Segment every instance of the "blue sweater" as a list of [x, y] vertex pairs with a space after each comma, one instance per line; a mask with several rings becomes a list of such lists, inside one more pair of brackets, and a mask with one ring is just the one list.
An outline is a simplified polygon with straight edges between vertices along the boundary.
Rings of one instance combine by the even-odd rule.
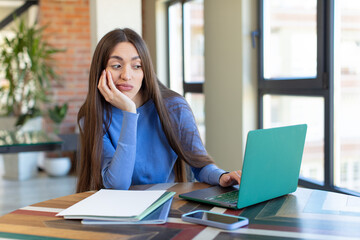
[[[170, 146], [163, 131], [158, 114], [153, 101], [150, 100], [137, 109], [137, 113], [131, 113], [112, 107], [113, 114], [111, 124], [109, 129], [103, 137], [103, 148], [101, 168], [103, 183], [106, 188], [123, 189], [128, 189], [131, 185], [142, 184], [150, 184], [174, 182], [175, 176], [173, 169], [174, 164], [177, 159], [177, 155]], [[173, 97], [165, 99], [166, 107], [169, 109], [170, 115], [176, 122], [176, 133], [186, 150], [192, 151], [197, 154], [206, 154], [206, 151], [199, 136], [195, 120], [189, 106], [183, 97]], [[219, 184], [219, 178], [225, 171], [212, 164], [210, 164], [202, 168], [192, 168], [195, 178], [199, 181], [215, 185]]]

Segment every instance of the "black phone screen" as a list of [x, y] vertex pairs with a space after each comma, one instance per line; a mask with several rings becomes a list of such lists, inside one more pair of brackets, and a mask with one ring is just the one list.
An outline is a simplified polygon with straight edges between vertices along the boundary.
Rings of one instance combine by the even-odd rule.
[[232, 217], [233, 216], [228, 216], [224, 215], [211, 213], [207, 212], [197, 212], [189, 215], [187, 216], [199, 219], [205, 220], [222, 223], [229, 224], [235, 223], [241, 221], [245, 220], [236, 216]]

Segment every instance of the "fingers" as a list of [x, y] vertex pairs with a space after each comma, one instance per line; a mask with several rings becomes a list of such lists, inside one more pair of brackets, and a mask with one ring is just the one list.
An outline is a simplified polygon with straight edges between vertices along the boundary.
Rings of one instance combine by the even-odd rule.
[[228, 183], [230, 182], [231, 178], [229, 175], [225, 175], [223, 179], [223, 182], [227, 184]]
[[98, 87], [98, 88], [103, 96], [104, 96], [105, 99], [107, 97], [105, 96], [109, 94], [108, 90], [109, 90], [107, 85], [106, 82], [106, 75], [105, 70], [104, 70], [101, 75], [99, 80]]
[[111, 72], [110, 71], [106, 71], [107, 83], [107, 84], [110, 89], [111, 90], [115, 90], [116, 88], [116, 87], [113, 81]]
[[231, 186], [231, 185], [240, 184], [242, 172], [243, 171], [239, 170], [237, 171], [233, 171], [229, 173], [225, 174], [224, 173], [220, 179], [220, 185], [224, 187]]
[[236, 171], [234, 171], [235, 175], [235, 179], [239, 185], [240, 183], [242, 171], [240, 170]]
[[100, 77], [98, 85], [98, 89], [99, 89], [101, 93], [104, 97], [106, 101], [111, 102], [113, 99], [115, 95], [115, 92], [116, 88], [113, 82], [111, 72], [109, 71], [103, 70], [103, 71]]

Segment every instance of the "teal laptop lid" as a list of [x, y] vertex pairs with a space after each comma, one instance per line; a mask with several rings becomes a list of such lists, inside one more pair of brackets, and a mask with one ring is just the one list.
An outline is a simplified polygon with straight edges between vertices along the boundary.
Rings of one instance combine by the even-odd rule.
[[237, 204], [237, 208], [241, 208], [293, 192], [297, 189], [299, 175], [307, 128], [306, 124], [296, 125], [283, 127], [255, 130], [248, 133], [241, 180], [239, 188], [239, 194]]
[[179, 197], [190, 200], [230, 208], [238, 209], [252, 205], [284, 195], [295, 191], [297, 187], [307, 128], [306, 124], [297, 125], [273, 128], [253, 130], [248, 133], [243, 165], [240, 185], [224, 188], [219, 186], [215, 186], [186, 193], [180, 194]]

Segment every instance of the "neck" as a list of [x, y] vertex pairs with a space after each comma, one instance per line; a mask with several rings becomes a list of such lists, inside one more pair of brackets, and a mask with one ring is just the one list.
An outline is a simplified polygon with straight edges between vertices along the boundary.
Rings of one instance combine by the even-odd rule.
[[136, 108], [138, 108], [142, 106], [148, 99], [149, 98], [145, 97], [142, 91], [143, 90], [139, 91], [137, 95], [135, 96], [133, 100], [136, 106]]

